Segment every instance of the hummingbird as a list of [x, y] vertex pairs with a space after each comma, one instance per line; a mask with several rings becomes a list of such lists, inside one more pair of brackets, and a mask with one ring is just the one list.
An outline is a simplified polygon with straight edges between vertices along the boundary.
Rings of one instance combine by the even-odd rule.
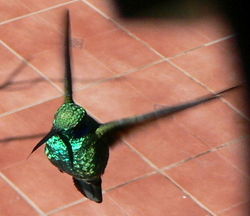
[[71, 36], [70, 15], [68, 9], [66, 14], [65, 53], [65, 63], [64, 86], [64, 103], [60, 106], [55, 115], [52, 127], [48, 134], [37, 143], [30, 154], [37, 150], [41, 146], [45, 143], [45, 154], [51, 163], [57, 167], [59, 171], [64, 172], [72, 176], [75, 187], [87, 198], [98, 203], [102, 203], [102, 176], [106, 168], [109, 156], [109, 149], [115, 142], [115, 134], [121, 130], [147, 122], [155, 120], [160, 118], [212, 100], [219, 97], [224, 93], [237, 87], [232, 87], [216, 93], [201, 97], [197, 99], [173, 106], [167, 106], [152, 112], [132, 117], [125, 118], [105, 123], [101, 123], [92, 118], [83, 107], [75, 103], [73, 97], [72, 84], [71, 53]]

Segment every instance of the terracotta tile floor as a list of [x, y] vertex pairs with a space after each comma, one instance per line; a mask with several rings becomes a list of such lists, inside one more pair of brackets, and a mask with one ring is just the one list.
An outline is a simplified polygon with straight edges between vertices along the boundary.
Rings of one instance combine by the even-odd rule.
[[219, 15], [183, 22], [173, 21], [159, 22], [155, 21], [127, 22], [116, 17], [109, 0], [58, 0], [48, 1], [14, 0], [8, 1], [0, 0], [1, 9], [0, 16], [0, 100], [0, 216], [32, 216], [36, 215], [75, 216], [206, 216], [247, 216], [246, 210], [250, 204], [246, 191], [249, 175], [246, 163], [246, 156], [248, 140], [248, 123], [249, 119], [244, 98], [244, 87], [232, 91], [220, 99], [122, 133], [117, 146], [112, 149], [109, 163], [103, 178], [104, 200], [103, 204], [97, 204], [85, 199], [73, 186], [70, 176], [61, 173], [47, 161], [41, 147], [30, 159], [26, 159], [32, 148], [44, 134], [50, 129], [54, 113], [62, 102], [63, 51], [64, 12], [67, 7], [71, 12], [73, 42], [75, 95], [77, 102], [83, 105], [93, 117], [102, 122], [151, 111], [163, 105], [177, 104], [242, 82], [241, 69], [234, 45], [233, 32]]

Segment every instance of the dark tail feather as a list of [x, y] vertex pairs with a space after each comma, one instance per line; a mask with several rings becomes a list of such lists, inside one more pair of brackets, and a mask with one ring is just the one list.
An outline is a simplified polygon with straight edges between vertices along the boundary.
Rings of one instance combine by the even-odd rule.
[[72, 77], [71, 58], [71, 32], [70, 17], [70, 13], [68, 9], [67, 11], [66, 20], [65, 45], [65, 75], [64, 79], [65, 91], [65, 103], [68, 103], [73, 102], [72, 89]]
[[98, 203], [101, 203], [102, 201], [102, 189], [101, 185], [102, 181], [100, 177], [94, 180], [86, 181], [77, 179], [73, 177], [73, 181], [75, 186], [78, 190], [80, 192], [86, 197], [89, 199]]
[[107, 133], [108, 132], [119, 129], [125, 128], [142, 123], [143, 122], [149, 121], [163, 117], [188, 108], [204, 103], [219, 97], [226, 92], [227, 92], [240, 86], [241, 85], [239, 85], [221, 91], [216, 93], [212, 95], [204, 96], [195, 100], [181, 104], [173, 106], [168, 106], [153, 112], [147, 113], [142, 115], [134, 116], [136, 117], [123, 118], [123, 119], [110, 122], [104, 124], [97, 129], [96, 133], [101, 136]]

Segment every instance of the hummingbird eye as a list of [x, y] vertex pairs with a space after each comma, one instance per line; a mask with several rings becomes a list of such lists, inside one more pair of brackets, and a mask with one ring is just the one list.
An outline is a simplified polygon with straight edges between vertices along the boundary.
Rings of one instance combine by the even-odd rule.
[[54, 126], [59, 129], [64, 130], [72, 129], [73, 128], [80, 123], [86, 114], [86, 112], [81, 106], [77, 105], [74, 103], [67, 103], [65, 104], [64, 104], [60, 107], [55, 115]]

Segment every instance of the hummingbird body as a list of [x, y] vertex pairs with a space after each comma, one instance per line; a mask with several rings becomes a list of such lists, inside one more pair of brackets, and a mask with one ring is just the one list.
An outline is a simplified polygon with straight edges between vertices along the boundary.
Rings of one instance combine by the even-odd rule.
[[77, 177], [81, 179], [90, 179], [94, 177], [102, 175], [106, 166], [108, 158], [108, 146], [106, 149], [102, 146], [98, 146], [98, 137], [93, 133], [79, 138], [73, 138], [69, 136], [65, 136], [67, 140], [70, 144], [72, 148], [73, 154], [73, 161], [71, 161], [69, 153], [63, 139], [56, 135], [52, 137], [46, 142], [45, 153], [50, 161], [57, 167], [62, 171], [67, 173], [70, 175]]
[[104, 172], [107, 163], [109, 152], [108, 145], [105, 145], [104, 139], [99, 139], [100, 137], [95, 133], [100, 124], [95, 121], [94, 119], [87, 115], [86, 111], [81, 107], [73, 103], [66, 103], [61, 106], [56, 113], [53, 125], [60, 135], [54, 135], [46, 141], [45, 153], [50, 161], [60, 170], [80, 179], [90, 179], [101, 176]]
[[53, 127], [47, 135], [33, 148], [32, 153], [42, 145], [46, 143], [45, 149], [45, 153], [50, 161], [54, 165], [62, 172], [67, 173], [73, 177], [73, 181], [77, 189], [85, 196], [89, 199], [99, 203], [102, 202], [102, 198], [101, 177], [105, 170], [109, 156], [109, 147], [115, 143], [116, 137], [116, 132], [126, 128], [130, 128], [139, 124], [151, 121], [186, 109], [209, 101], [219, 97], [224, 93], [238, 86], [229, 88], [215, 94], [211, 94], [182, 104], [172, 106], [164, 107], [161, 109], [141, 115], [126, 118], [101, 124], [87, 114], [86, 110], [82, 107], [76, 104], [73, 100], [71, 71], [70, 38], [70, 29], [69, 12], [67, 12], [66, 20], [67, 26], [66, 30], [65, 51], [65, 93], [64, 104], [59, 108], [54, 117]]

